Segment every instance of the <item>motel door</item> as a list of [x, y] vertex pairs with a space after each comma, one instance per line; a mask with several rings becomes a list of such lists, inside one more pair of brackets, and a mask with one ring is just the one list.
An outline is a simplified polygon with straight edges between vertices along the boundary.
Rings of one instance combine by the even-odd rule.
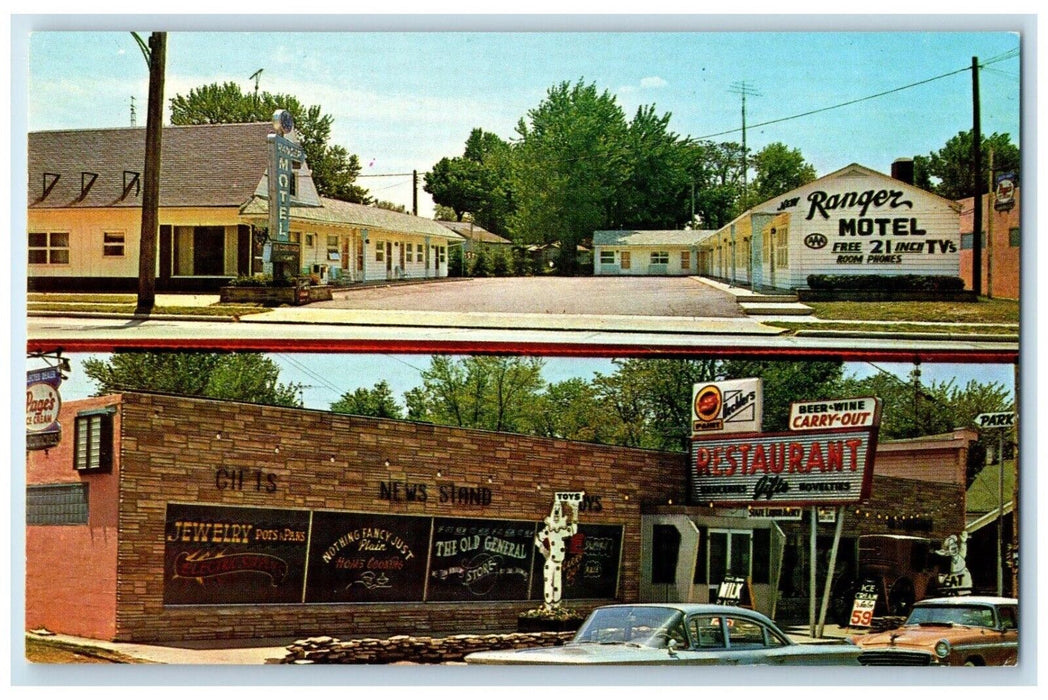
[[709, 588], [709, 601], [716, 602], [718, 587], [726, 575], [751, 577], [752, 549], [752, 530], [735, 530], [710, 528], [708, 532], [707, 561], [708, 571], [707, 580]]
[[629, 251], [622, 251], [620, 254], [620, 268], [623, 270], [629, 270], [631, 266], [630, 253]]
[[392, 242], [386, 240], [385, 245], [386, 276], [389, 280], [392, 276]]

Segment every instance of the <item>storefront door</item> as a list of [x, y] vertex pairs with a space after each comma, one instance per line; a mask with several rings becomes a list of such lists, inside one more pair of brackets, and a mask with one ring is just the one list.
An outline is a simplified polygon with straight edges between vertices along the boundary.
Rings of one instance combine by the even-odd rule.
[[711, 528], [708, 532], [707, 563], [708, 569], [707, 581], [709, 588], [709, 600], [714, 603], [717, 598], [717, 590], [726, 575], [751, 577], [752, 547], [752, 531], [717, 529]]

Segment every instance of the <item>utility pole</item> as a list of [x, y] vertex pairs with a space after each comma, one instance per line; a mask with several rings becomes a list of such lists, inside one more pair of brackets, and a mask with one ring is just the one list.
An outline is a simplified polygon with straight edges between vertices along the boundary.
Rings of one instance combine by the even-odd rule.
[[159, 222], [158, 218], [161, 156], [164, 79], [166, 56], [166, 32], [152, 32], [147, 48], [138, 35], [134, 35], [149, 64], [149, 82], [146, 135], [139, 263], [139, 284], [136, 314], [149, 314], [155, 305], [156, 245]]
[[130, 98], [130, 126], [133, 128], [137, 126], [136, 119], [136, 114], [135, 97], [133, 94]]
[[987, 212], [987, 244], [986, 253], [987, 263], [986, 286], [986, 295], [988, 299], [993, 299], [992, 282], [992, 275], [993, 261], [992, 257], [993, 249], [993, 224], [995, 207], [994, 198], [995, 194], [994, 171], [994, 152], [991, 145], [988, 153], [987, 204], [986, 210]]
[[748, 156], [746, 134], [746, 99], [747, 95], [758, 96], [762, 96], [757, 90], [748, 85], [745, 81], [732, 83], [730, 92], [741, 95], [742, 138], [742, 165], [743, 187], [743, 203], [746, 204], [746, 200], [748, 187]]
[[972, 57], [972, 66], [973, 113], [972, 148], [971, 152], [973, 175], [972, 179], [974, 199], [972, 253], [973, 262], [972, 269], [972, 287], [977, 297], [982, 293], [982, 242], [981, 238], [982, 220], [982, 201], [980, 190], [982, 180], [981, 173], [981, 135], [979, 73], [978, 58]]
[[412, 200], [412, 214], [417, 217], [418, 213], [418, 173], [417, 169], [413, 169], [412, 174], [413, 181]]

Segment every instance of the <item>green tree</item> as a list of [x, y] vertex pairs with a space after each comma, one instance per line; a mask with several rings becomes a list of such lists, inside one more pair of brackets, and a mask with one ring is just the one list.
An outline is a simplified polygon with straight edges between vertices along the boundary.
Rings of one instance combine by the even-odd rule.
[[479, 226], [499, 235], [506, 234], [506, 218], [513, 207], [513, 199], [509, 183], [509, 176], [512, 157], [510, 145], [496, 135], [478, 128], [472, 130], [466, 144], [463, 157], [443, 158], [435, 164], [432, 170], [424, 175], [424, 190], [432, 195], [436, 205], [451, 209], [454, 213], [454, 220], [461, 221], [468, 213]]
[[269, 122], [277, 109], [286, 109], [294, 116], [296, 129], [317, 189], [321, 195], [350, 202], [366, 204], [372, 203], [367, 190], [354, 184], [361, 170], [358, 156], [349, 154], [344, 147], [330, 143], [333, 117], [322, 112], [320, 107], [315, 105], [307, 107], [292, 95], [265, 92], [246, 95], [236, 83], [227, 82], [206, 85], [191, 89], [186, 95], [178, 94], [170, 99], [171, 123], [175, 125], [218, 124], [260, 122]]
[[653, 105], [639, 107], [629, 126], [624, 145], [628, 160], [628, 175], [609, 204], [610, 216], [608, 227], [614, 229], [675, 229], [690, 217], [688, 206], [692, 179], [689, 170], [690, 152], [688, 142], [669, 130], [670, 114], [658, 115]]
[[753, 180], [749, 187], [742, 210], [775, 198], [816, 179], [816, 172], [813, 166], [805, 161], [799, 149], [791, 149], [783, 143], [776, 142], [767, 145], [751, 157], [750, 163], [755, 173]]
[[691, 396], [693, 384], [710, 381], [716, 378], [720, 363], [715, 360], [671, 359], [627, 359], [614, 361], [616, 368], [611, 375], [597, 374], [593, 383], [607, 415], [614, 416], [615, 433], [610, 440], [616, 444], [656, 449], [685, 451], [689, 446], [691, 432]]
[[596, 230], [605, 228], [609, 220], [609, 204], [620, 192], [630, 173], [630, 155], [626, 147], [628, 127], [623, 113], [612, 94], [580, 81], [573, 85], [565, 81], [549, 89], [543, 102], [519, 121], [516, 130], [519, 137], [514, 154], [511, 184], [517, 207], [509, 219], [509, 227], [513, 240], [519, 243], [560, 243], [560, 274], [575, 274], [577, 245]]
[[[876, 396], [882, 400], [882, 416], [879, 435], [882, 440], [905, 439], [951, 432], [957, 428], [971, 427], [977, 414], [1014, 410], [1014, 403], [1007, 388], [998, 382], [983, 383], [973, 379], [959, 387], [953, 379], [943, 382], [922, 382], [919, 368], [915, 366], [906, 381], [884, 371], [864, 378], [848, 377], [842, 381], [842, 396]], [[969, 486], [985, 463], [983, 459], [971, 459], [968, 466], [967, 481]], [[984, 455], [987, 442], [993, 442], [996, 437], [983, 435], [978, 440], [979, 449], [971, 451], [976, 455]]]
[[115, 352], [106, 359], [91, 358], [83, 362], [84, 374], [98, 386], [95, 395], [133, 391], [154, 392], [284, 406], [301, 406], [299, 395], [302, 385], [293, 383], [283, 384], [279, 382], [280, 368], [275, 362], [259, 353], [149, 352]]
[[378, 208], [401, 213], [408, 213], [406, 206], [389, 201], [383, 200], [377, 200], [373, 202], [372, 206]]
[[788, 430], [789, 404], [794, 401], [821, 400], [842, 396], [840, 387], [843, 379], [843, 365], [839, 362], [804, 361], [800, 362], [769, 360], [730, 360], [723, 362], [719, 370], [722, 378], [733, 379], [756, 377], [762, 379], [763, 406], [763, 430], [769, 432]]
[[580, 378], [571, 378], [560, 382], [549, 384], [532, 405], [528, 418], [528, 432], [538, 436], [609, 444], [614, 432], [609, 416], [604, 411], [594, 386], [587, 380]]
[[396, 402], [389, 384], [384, 380], [379, 380], [371, 389], [360, 387], [352, 391], [347, 391], [335, 402], [330, 405], [330, 410], [337, 413], [384, 418], [399, 419], [403, 418], [403, 408]]
[[995, 171], [1020, 173], [1021, 159], [1019, 148], [1010, 142], [1010, 135], [994, 133], [989, 136], [983, 135], [981, 146], [981, 166], [983, 175], [978, 183], [974, 182], [971, 154], [973, 141], [973, 130], [960, 132], [949, 140], [942, 148], [923, 157], [914, 157], [914, 179], [917, 186], [927, 189], [947, 199], [956, 200], [974, 196], [976, 192], [982, 194], [987, 193], [990, 179], [989, 166], [990, 151], [992, 150]]
[[726, 225], [740, 212], [739, 205], [742, 190], [741, 145], [732, 142], [718, 143], [702, 141], [688, 143], [684, 147], [688, 161], [689, 183], [687, 220], [691, 220], [692, 208], [697, 221], [694, 227], [704, 229], [718, 229]]
[[545, 385], [541, 375], [543, 362], [536, 358], [488, 356], [473, 356], [457, 360], [444, 356], [432, 356], [429, 369], [422, 372], [423, 385], [404, 393], [410, 419], [462, 427], [523, 433], [527, 428], [527, 417], [532, 413], [531, 404]]

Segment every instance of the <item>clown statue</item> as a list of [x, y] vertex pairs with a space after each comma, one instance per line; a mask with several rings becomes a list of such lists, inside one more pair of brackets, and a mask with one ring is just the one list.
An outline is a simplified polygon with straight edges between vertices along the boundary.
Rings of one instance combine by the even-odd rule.
[[562, 594], [562, 568], [566, 556], [567, 542], [578, 531], [578, 508], [583, 496], [583, 492], [562, 493], [557, 492], [551, 512], [544, 520], [544, 528], [536, 534], [535, 543], [545, 558], [544, 573], [544, 606], [548, 611], [559, 607]]
[[950, 559], [950, 570], [948, 574], [943, 574], [938, 577], [940, 585], [947, 594], [961, 595], [970, 594], [972, 587], [972, 578], [966, 563], [968, 532], [962, 531], [959, 538], [955, 535], [950, 535], [943, 541], [942, 548], [934, 553]]

